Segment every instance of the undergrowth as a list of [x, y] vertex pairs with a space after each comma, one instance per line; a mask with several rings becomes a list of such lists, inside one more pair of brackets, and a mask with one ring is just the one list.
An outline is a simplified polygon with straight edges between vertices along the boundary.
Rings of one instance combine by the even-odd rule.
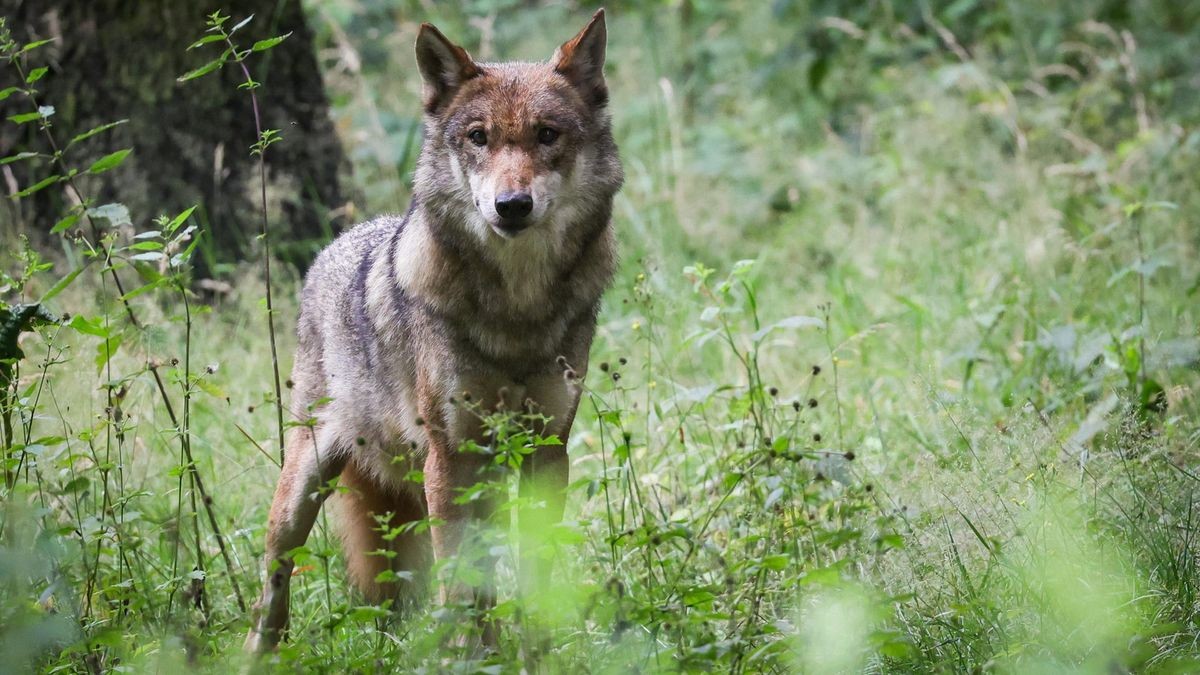
[[[1149, 45], [1079, 9], [1043, 10], [1040, 34], [1018, 20], [1035, 5], [1016, 2], [1004, 30], [982, 20], [972, 2], [912, 16], [866, 8], [825, 16], [789, 3], [736, 4], [665, 16], [640, 8], [612, 18], [612, 111], [629, 179], [615, 210], [625, 261], [601, 318], [578, 418], [569, 439], [541, 438], [520, 415], [488, 419], [495, 443], [466, 450], [491, 454], [497, 473], [459, 498], [499, 497], [503, 506], [480, 554], [499, 557], [498, 652], [484, 655], [455, 646], [475, 625], [438, 606], [368, 606], [348, 589], [332, 525], [322, 521], [295, 560], [290, 639], [266, 665], [283, 671], [632, 672], [1188, 672], [1200, 668], [1196, 555], [1197, 364], [1196, 166], [1200, 137], [1169, 76], [1182, 36]], [[0, 435], [4, 473], [0, 519], [0, 646], [9, 668], [42, 672], [187, 669], [221, 672], [245, 662], [246, 602], [260, 585], [262, 540], [284, 426], [280, 380], [294, 337], [270, 332], [295, 318], [298, 278], [243, 269], [228, 295], [198, 296], [188, 261], [204, 234], [187, 212], [157, 217], [89, 200], [87, 177], [113, 169], [135, 146], [80, 166], [71, 147], [108, 129], [61, 130], [36, 83], [54, 74], [38, 60], [40, 46], [2, 42], [9, 96], [28, 104], [9, 124], [32, 125], [36, 142], [0, 162], [37, 162], [45, 176], [11, 196], [62, 188], [76, 205], [55, 226], [65, 254], [40, 252], [10, 239], [0, 281]], [[342, 1], [311, 9], [331, 48], [326, 73], [365, 190], [378, 208], [403, 208], [419, 116], [416, 76], [388, 66], [408, 58], [416, 23], [374, 3]], [[508, 477], [534, 447], [566, 441], [572, 463], [568, 516], [536, 544], [555, 569], [532, 593], [518, 591], [511, 511], [522, 501]], [[553, 5], [498, 15], [484, 6], [420, 18], [479, 33], [479, 57], [538, 55], [554, 36], [527, 29], [565, 16]], [[239, 46], [221, 14], [198, 44], [222, 53], [184, 78], [234, 64], [257, 99], [253, 55], [279, 42]], [[261, 127], [253, 150], [260, 155], [281, 136]], [[270, 222], [264, 209], [261, 260], [270, 264]], [[396, 29], [375, 33], [362, 24], [387, 20]]]

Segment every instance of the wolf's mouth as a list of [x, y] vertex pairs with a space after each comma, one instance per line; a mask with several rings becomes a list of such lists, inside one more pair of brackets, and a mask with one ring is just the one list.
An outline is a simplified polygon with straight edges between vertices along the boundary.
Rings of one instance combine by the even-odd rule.
[[501, 218], [491, 225], [492, 230], [505, 239], [512, 239], [518, 236], [532, 224], [532, 218], [521, 218], [509, 219]]

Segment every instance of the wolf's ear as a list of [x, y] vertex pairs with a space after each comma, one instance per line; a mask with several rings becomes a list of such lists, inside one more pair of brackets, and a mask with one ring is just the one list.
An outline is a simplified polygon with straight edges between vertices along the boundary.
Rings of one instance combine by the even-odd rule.
[[481, 71], [465, 49], [452, 43], [432, 24], [422, 23], [420, 28], [416, 43], [416, 54], [418, 66], [423, 79], [423, 102], [427, 112], [434, 113], [451, 98], [455, 90], [464, 82], [478, 75]]
[[600, 9], [594, 15], [588, 25], [573, 38], [560, 46], [556, 51], [551, 61], [556, 71], [566, 77], [583, 95], [588, 102], [602, 107], [607, 101], [607, 90], [603, 74], [607, 36], [604, 10]]

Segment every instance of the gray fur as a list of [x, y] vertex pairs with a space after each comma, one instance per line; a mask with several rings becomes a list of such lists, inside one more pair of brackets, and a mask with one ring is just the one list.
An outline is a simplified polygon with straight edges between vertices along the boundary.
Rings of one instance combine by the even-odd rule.
[[[547, 64], [478, 64], [428, 24], [422, 27], [416, 51], [426, 86], [425, 134], [410, 209], [404, 217], [384, 216], [351, 229], [322, 251], [308, 273], [302, 293], [291, 407], [293, 418], [315, 422], [290, 431], [285, 462], [272, 505], [267, 540], [268, 569], [277, 564], [258, 602], [246, 648], [262, 652], [277, 644], [287, 620], [291, 561], [285, 553], [305, 542], [323, 498], [322, 484], [340, 474], [353, 493], [344, 496], [343, 537], [352, 578], [372, 600], [392, 593], [373, 580], [383, 560], [364, 553], [388, 545], [397, 553], [392, 567], [428, 567], [430, 552], [440, 558], [456, 554], [470, 519], [485, 516], [489, 505], [463, 506], [455, 501], [456, 492], [477, 482], [484, 459], [457, 451], [465, 440], [486, 444], [478, 411], [531, 406], [551, 418], [543, 432], [567, 436], [580, 398], [573, 376], [584, 376], [602, 293], [610, 283], [616, 260], [610, 220], [613, 198], [623, 179], [607, 111], [602, 71], [605, 34], [603, 11]], [[522, 535], [561, 518], [568, 465], [564, 447], [539, 449], [522, 468], [522, 490], [545, 490], [545, 505], [521, 511]], [[498, 230], [488, 199], [501, 184], [519, 184], [538, 200], [530, 226], [515, 235]], [[374, 516], [392, 513], [392, 524], [429, 515], [440, 521], [425, 535], [407, 534], [387, 544], [376, 536]], [[497, 148], [465, 146], [466, 128], [487, 123], [495, 134]], [[547, 123], [561, 127], [563, 140], [553, 148], [529, 141]], [[495, 593], [486, 583], [475, 600], [486, 607]], [[460, 597], [462, 589], [442, 587], [442, 601]], [[405, 479], [412, 469], [424, 469], [423, 485]]]

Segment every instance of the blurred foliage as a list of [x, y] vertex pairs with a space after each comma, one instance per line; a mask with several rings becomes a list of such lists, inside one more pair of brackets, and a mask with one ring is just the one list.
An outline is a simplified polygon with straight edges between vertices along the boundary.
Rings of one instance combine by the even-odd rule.
[[[609, 69], [614, 125], [628, 176], [614, 218], [625, 261], [601, 317], [584, 402], [569, 442], [573, 476], [570, 517], [540, 542], [558, 570], [532, 598], [504, 590], [493, 613], [504, 634], [497, 654], [465, 649], [473, 623], [441, 607], [398, 617], [349, 593], [331, 533], [322, 524], [297, 559], [291, 639], [272, 664], [280, 671], [635, 672], [1194, 672], [1200, 664], [1196, 492], [1200, 459], [1200, 227], [1196, 2], [827, 2], [674, 0], [609, 5]], [[104, 270], [80, 268], [18, 248], [0, 283], [10, 315], [40, 300], [64, 320], [23, 331], [8, 393], [0, 603], [5, 654], [45, 670], [190, 668], [223, 672], [238, 665], [246, 621], [235, 588], [256, 585], [272, 482], [273, 395], [261, 319], [262, 280], [251, 274], [203, 303], [188, 291], [166, 247], [181, 247], [187, 213], [159, 228], [113, 228], [83, 260], [104, 260]], [[339, 132], [371, 211], [404, 210], [420, 141], [419, 83], [411, 52], [419, 22], [431, 21], [482, 60], [544, 59], [589, 16], [592, 6], [519, 0], [436, 3], [423, 0], [313, 0], [306, 5]], [[112, 267], [146, 291], [127, 300], [146, 320], [130, 326], [109, 283]], [[513, 589], [512, 544], [500, 526], [486, 554], [501, 557], [501, 589]], [[235, 561], [221, 566], [222, 538], [199, 519], [209, 501]], [[517, 431], [498, 457], [514, 458], [539, 441]], [[190, 424], [166, 414], [164, 401], [190, 405]], [[200, 500], [198, 475], [218, 487]], [[154, 387], [160, 367], [170, 390]]]

